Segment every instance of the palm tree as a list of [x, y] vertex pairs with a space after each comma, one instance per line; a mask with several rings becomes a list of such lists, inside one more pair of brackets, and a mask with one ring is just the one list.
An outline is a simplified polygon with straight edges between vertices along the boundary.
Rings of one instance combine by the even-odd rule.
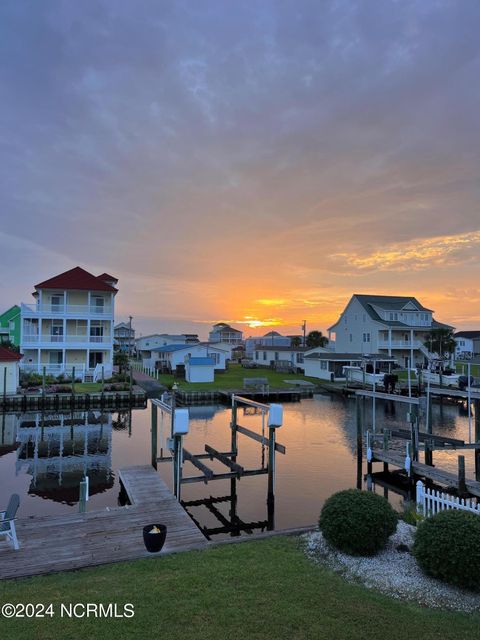
[[311, 348], [318, 347], [325, 347], [328, 343], [328, 338], [324, 336], [321, 331], [317, 330], [312, 330], [308, 335], [306, 339], [306, 346]]
[[432, 353], [438, 353], [442, 360], [444, 356], [448, 356], [455, 352], [456, 343], [455, 342], [453, 330], [448, 328], [439, 328], [437, 329], [433, 329], [426, 337], [424, 344]]

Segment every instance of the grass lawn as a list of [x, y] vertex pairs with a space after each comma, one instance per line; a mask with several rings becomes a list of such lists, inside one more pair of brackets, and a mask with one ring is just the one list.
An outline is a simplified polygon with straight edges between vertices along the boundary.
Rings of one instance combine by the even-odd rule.
[[[328, 570], [310, 563], [298, 547], [298, 539], [288, 537], [275, 537], [268, 540], [221, 546], [201, 552], [192, 552], [45, 577], [0, 583], [0, 603], [53, 603], [56, 614], [53, 618], [0, 620], [1, 639], [49, 639], [74, 640], [89, 639], [160, 638], [164, 640], [236, 640], [242, 638], [264, 640], [383, 640], [391, 638], [418, 638], [422, 640], [454, 640], [478, 638], [480, 616], [429, 610], [394, 600], [375, 592], [348, 583]], [[136, 611], [131, 619], [60, 618], [60, 603], [116, 603], [121, 612], [125, 603], [132, 603]]]
[[268, 378], [270, 387], [278, 389], [289, 388], [293, 386], [288, 380], [305, 380], [317, 385], [321, 382], [316, 378], [306, 377], [301, 374], [294, 374], [280, 373], [267, 368], [247, 369], [238, 364], [230, 364], [228, 369], [223, 373], [216, 373], [214, 383], [188, 383], [183, 380], [178, 381], [173, 375], [160, 375], [158, 379], [160, 383], [166, 386], [170, 386], [176, 381], [181, 390], [194, 390], [199, 391], [220, 389], [224, 390], [231, 389], [243, 389], [243, 378]]
[[[463, 363], [459, 362], [456, 362], [456, 372], [463, 375], [468, 375], [468, 366], [467, 362]], [[471, 371], [470, 375], [476, 378], [480, 377], [480, 364], [470, 364], [470, 371]]]
[[[406, 369], [403, 370], [395, 370], [394, 373], [399, 376], [398, 377], [399, 381], [404, 382], [408, 382], [408, 373]], [[412, 383], [417, 381], [417, 376], [416, 372], [412, 371], [410, 371], [410, 379]]]
[[75, 393], [100, 393], [102, 389], [102, 383], [86, 382], [88, 383], [75, 383]]

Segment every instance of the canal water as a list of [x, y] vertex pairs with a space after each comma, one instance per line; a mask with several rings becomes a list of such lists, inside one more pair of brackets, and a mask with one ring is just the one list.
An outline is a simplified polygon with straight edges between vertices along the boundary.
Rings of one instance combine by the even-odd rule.
[[[78, 511], [79, 482], [87, 470], [90, 481], [90, 497], [87, 510], [117, 506], [119, 495], [118, 469], [124, 466], [150, 463], [150, 408], [128, 412], [103, 413], [96, 411], [59, 414], [0, 414], [0, 509], [14, 491], [21, 496], [20, 516], [55, 514]], [[202, 527], [221, 528], [229, 518], [233, 498], [238, 519], [248, 524], [273, 527], [279, 529], [315, 524], [325, 499], [337, 490], [357, 486], [355, 401], [317, 394], [314, 398], [284, 405], [284, 425], [277, 430], [277, 441], [286, 446], [286, 455], [276, 455], [275, 510], [267, 510], [267, 475], [245, 477], [233, 483], [229, 480], [215, 480], [208, 483], [186, 484], [182, 486], [182, 499], [190, 502], [212, 497], [209, 508], [203, 505], [189, 507], [189, 511]], [[184, 441], [184, 447], [193, 453], [203, 453], [207, 443], [221, 452], [230, 450], [230, 409], [223, 406], [199, 406], [190, 408], [190, 432]], [[468, 419], [465, 410], [456, 405], [433, 406], [434, 433], [468, 440]], [[268, 453], [261, 444], [240, 434], [238, 438], [239, 455], [236, 461], [246, 469], [257, 469], [267, 462]], [[377, 427], [405, 427], [407, 405], [377, 402], [376, 417]], [[238, 423], [261, 434], [262, 417], [239, 408]], [[456, 472], [458, 452], [450, 451], [440, 454], [435, 451], [435, 463]], [[159, 463], [160, 476], [172, 487], [172, 463]], [[163, 443], [168, 434], [168, 417], [163, 424], [159, 413], [159, 438]], [[473, 453], [466, 450], [467, 476], [473, 474]], [[365, 424], [370, 427], [372, 419], [371, 402], [365, 403]], [[198, 476], [200, 472], [189, 463], [185, 463], [184, 476]], [[226, 471], [225, 467], [218, 462], [203, 461], [215, 471]], [[391, 492], [389, 498], [397, 508], [401, 508], [401, 499]]]

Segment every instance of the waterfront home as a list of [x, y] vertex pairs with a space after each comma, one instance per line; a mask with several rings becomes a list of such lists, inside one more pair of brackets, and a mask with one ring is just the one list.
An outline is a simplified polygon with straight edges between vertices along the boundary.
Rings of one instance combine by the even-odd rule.
[[284, 346], [288, 347], [291, 346], [291, 340], [288, 336], [284, 336], [276, 331], [271, 331], [262, 336], [251, 336], [245, 340], [245, 356], [248, 358], [254, 358], [255, 348], [257, 346]]
[[472, 331], [460, 331], [454, 334], [455, 344], [456, 342], [455, 353], [455, 357], [462, 359], [470, 359], [480, 354], [480, 331], [470, 330]]
[[131, 354], [135, 351], [135, 330], [129, 323], [121, 322], [114, 326], [114, 350], [124, 353]]
[[[304, 370], [305, 376], [317, 378], [333, 382], [338, 381], [342, 381], [346, 380], [344, 367], [359, 367], [368, 359], [360, 354], [356, 353], [337, 353], [321, 348], [315, 348], [305, 353], [304, 358]], [[375, 368], [380, 370], [389, 371], [389, 367], [395, 360], [385, 355], [375, 354], [369, 357], [368, 360], [371, 364], [375, 363]]]
[[192, 357], [188, 356], [185, 361], [185, 380], [191, 383], [210, 382], [214, 382], [215, 366], [215, 360], [211, 357]]
[[7, 340], [18, 348], [20, 345], [20, 333], [21, 313], [19, 305], [14, 305], [0, 315], [0, 333], [2, 337], [2, 341]]
[[395, 357], [402, 366], [415, 366], [423, 363], [433, 355], [425, 345], [428, 336], [432, 330], [439, 328], [453, 329], [450, 325], [438, 322], [433, 317], [433, 311], [423, 306], [415, 297], [408, 296], [361, 295], [355, 293], [348, 303], [337, 322], [328, 329], [329, 337], [329, 347], [338, 353], [348, 353], [367, 354], [378, 353]]
[[16, 394], [19, 384], [19, 366], [22, 356], [8, 348], [0, 346], [0, 394]]
[[227, 366], [228, 352], [209, 343], [199, 343], [195, 344], [173, 344], [155, 348], [151, 350], [151, 357], [143, 359], [142, 363], [144, 367], [169, 372], [173, 372], [183, 368], [187, 359], [191, 357], [209, 358], [213, 359], [215, 371], [225, 371]]
[[139, 358], [143, 360], [150, 359], [152, 350], [158, 347], [176, 344], [195, 344], [199, 342], [198, 335], [196, 334], [169, 334], [163, 333], [161, 334], [150, 334], [146, 336], [141, 336], [135, 340], [135, 347]]
[[304, 367], [304, 353], [310, 349], [308, 347], [276, 346], [257, 345], [254, 350], [254, 361], [258, 366], [275, 367], [281, 364], [289, 365], [294, 371], [303, 371]]
[[47, 374], [71, 376], [75, 367], [75, 376], [83, 380], [98, 380], [103, 372], [106, 377], [111, 376], [113, 361], [113, 343], [114, 309], [117, 279], [106, 273], [96, 276], [78, 266], [34, 286], [33, 296], [35, 300], [34, 304], [21, 303], [21, 352], [25, 355], [20, 366], [25, 371], [42, 373], [44, 367]]
[[243, 341], [243, 335], [242, 331], [236, 329], [225, 323], [221, 322], [214, 325], [213, 326], [209, 334], [209, 342], [214, 343], [227, 343], [236, 346], [241, 345]]

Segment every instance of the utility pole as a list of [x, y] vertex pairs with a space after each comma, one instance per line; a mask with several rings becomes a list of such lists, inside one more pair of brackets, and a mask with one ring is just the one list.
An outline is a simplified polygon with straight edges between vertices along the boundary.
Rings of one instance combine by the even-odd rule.
[[128, 353], [129, 359], [131, 358], [132, 340], [132, 316], [129, 316], [129, 327], [128, 346]]
[[303, 336], [303, 345], [305, 348], [306, 344], [306, 320], [303, 320], [302, 324]]

